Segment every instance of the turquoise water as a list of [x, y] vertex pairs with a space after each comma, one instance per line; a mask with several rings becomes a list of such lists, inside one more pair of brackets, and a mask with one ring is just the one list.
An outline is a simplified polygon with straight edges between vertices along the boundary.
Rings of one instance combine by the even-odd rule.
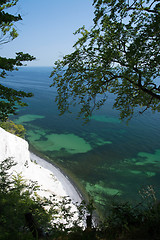
[[49, 157], [55, 163], [62, 167], [77, 184], [83, 190], [90, 194], [94, 199], [99, 210], [105, 213], [108, 207], [108, 203], [114, 199], [121, 200], [140, 201], [140, 191], [149, 185], [153, 186], [159, 198], [160, 166], [160, 114], [153, 114], [149, 111], [141, 115], [136, 114], [134, 118], [130, 121], [128, 125], [118, 119], [118, 112], [112, 109], [113, 99], [114, 96], [110, 96], [104, 107], [99, 111], [95, 112], [88, 124], [84, 125], [82, 120], [76, 120], [76, 113], [77, 109], [73, 109], [73, 113], [59, 116], [56, 104], [54, 101], [56, 94], [56, 90], [48, 86], [53, 82], [49, 78], [52, 68], [22, 68], [17, 72], [10, 74], [5, 81], [5, 84], [14, 88], [34, 92], [34, 97], [26, 100], [30, 107], [20, 109], [17, 116], [12, 117], [16, 123], [23, 124], [27, 130], [27, 139], [32, 146], [38, 151]]

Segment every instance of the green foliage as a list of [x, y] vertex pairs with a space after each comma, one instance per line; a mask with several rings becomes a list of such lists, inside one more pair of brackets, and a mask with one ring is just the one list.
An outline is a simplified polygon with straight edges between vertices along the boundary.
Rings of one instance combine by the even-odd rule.
[[142, 204], [142, 203], [135, 206], [132, 205], [127, 202], [128, 203], [114, 203], [110, 209], [110, 213], [107, 219], [106, 218], [106, 223], [103, 224], [102, 230], [105, 234], [106, 239], [126, 239], [124, 240], [138, 239], [143, 240], [143, 239], [147, 240], [152, 239], [159, 239], [160, 235], [160, 230], [158, 226], [158, 222], [160, 221], [160, 204], [159, 202], [153, 203], [153, 201], [151, 205]]
[[[149, 186], [141, 193], [144, 200], [139, 204], [135, 206], [128, 203], [113, 203], [107, 216], [105, 222], [96, 226], [92, 226], [84, 229], [84, 223], [87, 214], [92, 215], [95, 209], [91, 199], [87, 205], [83, 200], [82, 205], [78, 206], [79, 212], [76, 212], [78, 219], [73, 218], [75, 212], [71, 210], [71, 200], [67, 197], [61, 199], [61, 201], [58, 201], [55, 196], [50, 196], [50, 199], [39, 197], [37, 191], [39, 188], [35, 182], [27, 182], [22, 178], [21, 174], [14, 175], [9, 172], [10, 168], [16, 165], [11, 158], [0, 163], [0, 239], [5, 240], [11, 239], [28, 240], [38, 239], [59, 240], [106, 240], [121, 240], [119, 239], [128, 240], [141, 240], [160, 239], [160, 233], [159, 225], [160, 219], [160, 204], [157, 200], [152, 186]], [[31, 228], [27, 222], [26, 215], [31, 215], [34, 220], [34, 224]]]
[[83, 27], [77, 30], [75, 34], [82, 34], [74, 46], [74, 52], [68, 55], [64, 56], [62, 60], [58, 60], [51, 75], [53, 78], [53, 84], [50, 86], [56, 86], [58, 93], [56, 100], [61, 114], [69, 110], [70, 106], [76, 104], [80, 106], [79, 116], [83, 115], [84, 119], [89, 118], [94, 109], [99, 109], [104, 103], [111, 92], [115, 95], [114, 108], [120, 111], [120, 119], [130, 119], [133, 115], [135, 111], [142, 113], [149, 108], [153, 111], [160, 111], [160, 86], [158, 80], [160, 73], [160, 19], [160, 5], [159, 1], [150, 0], [126, 1], [94, 0], [93, 4], [95, 7], [94, 25], [89, 32]]
[[[30, 97], [34, 95], [31, 93], [27, 93], [23, 91], [18, 91], [11, 88], [5, 87], [1, 81], [0, 88], [0, 120], [5, 121], [6, 121], [9, 115], [12, 114], [16, 114], [16, 109], [17, 111], [18, 106], [27, 106], [27, 104], [22, 101], [22, 98], [26, 97]], [[1, 31], [0, 40], [0, 45], [3, 44], [7, 43], [10, 41], [15, 39], [18, 35], [18, 34], [14, 26], [14, 22], [21, 21], [22, 19], [20, 15], [15, 16], [7, 12], [8, 9], [13, 6], [19, 1], [17, 0], [7, 0], [3, 1], [3, 0], [0, 3], [0, 33]], [[27, 61], [31, 61], [35, 59], [36, 58], [32, 56], [27, 53], [25, 54], [22, 52], [17, 52], [15, 58], [10, 58], [0, 57], [0, 76], [2, 79], [6, 77], [8, 71], [12, 71], [17, 70], [19, 66], [23, 66], [23, 62]]]
[[7, 122], [1, 122], [0, 120], [0, 127], [13, 134], [19, 137], [23, 138], [25, 137], [25, 133], [26, 131], [23, 125], [19, 124], [15, 124], [13, 121], [9, 120], [5, 121]]
[[7, 9], [15, 5], [19, 1], [17, 0], [12, 0], [14, 1], [9, 0], [5, 1], [1, 0], [0, 7], [0, 22], [1, 36], [0, 43], [3, 44], [14, 39], [19, 35], [14, 27], [14, 23], [22, 19], [20, 15], [16, 16], [10, 14], [6, 12], [6, 8]]
[[[73, 218], [75, 212], [71, 210], [71, 200], [67, 197], [62, 198], [61, 201], [57, 200], [55, 196], [50, 196], [49, 199], [40, 197], [36, 192], [41, 188], [35, 184], [37, 183], [31, 181], [27, 182], [22, 178], [21, 174], [13, 175], [8, 172], [12, 166], [16, 165], [11, 158], [3, 161], [0, 165], [0, 239], [5, 240], [11, 239], [16, 240], [31, 239], [35, 239], [35, 236], [33, 234], [35, 231], [43, 233], [43, 238], [46, 239], [45, 236], [48, 233], [51, 238], [66, 235], [74, 230], [81, 229], [80, 224], [82, 224], [82, 219], [80, 218], [77, 219]], [[34, 226], [36, 228], [31, 230], [28, 224], [27, 224], [25, 216], [31, 213], [34, 218]], [[36, 239], [39, 239], [38, 234]]]
[[26, 183], [24, 179], [19, 174], [11, 178], [9, 174], [8, 175], [8, 171], [14, 164], [12, 159], [7, 159], [0, 164], [0, 216], [1, 214], [0, 223], [0, 239], [13, 239], [17, 240], [18, 239], [34, 239], [32, 235], [27, 226], [25, 219], [25, 214], [29, 213], [33, 214], [36, 220], [38, 226], [44, 226], [44, 228], [51, 226], [49, 222], [50, 220], [50, 214], [44, 210], [45, 203], [44, 199], [43, 201], [36, 196], [36, 191], [38, 188], [34, 182]]

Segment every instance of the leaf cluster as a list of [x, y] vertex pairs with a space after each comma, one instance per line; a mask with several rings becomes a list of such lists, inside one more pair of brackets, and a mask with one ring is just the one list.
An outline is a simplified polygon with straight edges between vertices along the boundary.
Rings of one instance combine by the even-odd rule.
[[74, 46], [74, 50], [71, 54], [64, 56], [62, 60], [56, 61], [51, 77], [53, 77], [53, 84], [50, 86], [56, 86], [58, 93], [56, 100], [61, 114], [69, 110], [70, 106], [77, 104], [80, 108], [79, 115], [86, 119], [90, 117], [94, 109], [98, 109], [103, 105], [110, 93], [115, 94], [115, 99], [114, 108], [120, 111], [120, 119], [126, 118], [130, 119], [137, 110], [141, 113], [149, 108], [153, 111], [160, 111], [160, 87], [158, 78], [160, 74], [160, 20], [160, 5], [158, 1], [151, 0], [147, 1], [127, 1], [123, 0], [119, 1], [101, 0], [96, 0], [92, 2], [95, 7], [94, 25], [89, 32], [83, 27], [77, 30], [76, 33], [81, 35]]
[[154, 239], [158, 239], [160, 235], [160, 231], [158, 225], [158, 223], [160, 219], [160, 204], [157, 200], [157, 202], [152, 202], [152, 204], [148, 205], [144, 204], [144, 202], [141, 203], [135, 206], [134, 206], [127, 202], [125, 203], [113, 203], [110, 209], [110, 213], [102, 227], [102, 228], [105, 233], [106, 239], [124, 239], [128, 240], [135, 239], [142, 239], [140, 240], [147, 239], [145, 240]]
[[15, 6], [18, 1], [19, 0], [12, 0], [14, 1], [8, 0], [2, 0], [0, 3], [0, 29], [1, 33], [0, 44], [3, 44], [8, 42], [14, 39], [18, 36], [18, 34], [15, 27], [14, 28], [14, 23], [19, 21], [23, 19], [19, 13], [17, 16], [15, 16], [6, 12], [7, 9], [11, 7]]
[[31, 232], [28, 230], [25, 219], [25, 214], [31, 212], [35, 215], [39, 225], [42, 221], [43, 217], [47, 223], [48, 219], [47, 213], [44, 210], [42, 202], [37, 200], [34, 194], [38, 187], [33, 183], [31, 182], [27, 184], [19, 174], [16, 176], [11, 177], [8, 171], [13, 165], [15, 165], [12, 159], [5, 159], [0, 165], [0, 216], [1, 214], [0, 223], [0, 239], [6, 240], [7, 239], [34, 239]]
[[[21, 100], [24, 98], [33, 96], [32, 93], [27, 93], [23, 91], [18, 91], [11, 88], [6, 87], [4, 83], [2, 81], [0, 84], [0, 120], [2, 121], [6, 121], [9, 115], [12, 114], [16, 114], [16, 109], [17, 111], [18, 106], [26, 106], [28, 105]], [[16, 16], [8, 13], [7, 11], [9, 8], [14, 6], [19, 1], [15, 0], [11, 1], [12, 0], [5, 0], [0, 2], [0, 32], [1, 30], [0, 39], [0, 44], [4, 44], [14, 39], [18, 36], [18, 34], [14, 26], [14, 24], [22, 19], [20, 15]], [[0, 78], [3, 78], [2, 79], [6, 77], [8, 72], [18, 70], [17, 66], [18, 67], [23, 66], [26, 61], [32, 61], [36, 58], [27, 53], [19, 52], [18, 51], [15, 58], [11, 58], [1, 57], [0, 55]]]

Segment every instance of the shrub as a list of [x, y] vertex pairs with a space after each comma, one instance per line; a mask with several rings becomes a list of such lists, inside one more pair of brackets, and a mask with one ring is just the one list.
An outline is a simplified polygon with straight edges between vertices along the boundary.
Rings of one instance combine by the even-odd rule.
[[25, 137], [25, 133], [26, 131], [23, 125], [19, 124], [15, 124], [13, 121], [9, 120], [5, 121], [7, 122], [0, 122], [0, 127], [13, 134], [14, 134], [19, 137], [23, 138]]

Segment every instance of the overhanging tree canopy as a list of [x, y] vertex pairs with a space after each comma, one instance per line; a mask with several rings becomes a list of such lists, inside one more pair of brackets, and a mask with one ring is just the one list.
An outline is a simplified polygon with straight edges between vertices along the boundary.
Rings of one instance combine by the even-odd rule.
[[[27, 93], [23, 91], [18, 91], [11, 88], [5, 87], [1, 80], [0, 89], [0, 120], [5, 121], [8, 117], [11, 114], [15, 114], [17, 109], [18, 105], [22, 106], [26, 106], [27, 104], [22, 101], [22, 98], [27, 97], [31, 97], [33, 93]], [[1, 0], [0, 3], [0, 45], [8, 43], [10, 41], [15, 39], [18, 35], [18, 34], [14, 25], [15, 22], [22, 20], [21, 16], [19, 15], [15, 16], [7, 12], [8, 8], [9, 8], [15, 5], [19, 1], [17, 0]], [[22, 52], [18, 52], [20, 53], [16, 53], [16, 57], [14, 58], [9, 58], [1, 57], [0, 55], [0, 76], [2, 79], [6, 77], [8, 71], [18, 70], [17, 67], [22, 66], [24, 61], [31, 61], [35, 59], [36, 58], [28, 54], [29, 53], [25, 54]]]
[[69, 110], [70, 105], [78, 104], [81, 108], [78, 116], [82, 115], [86, 119], [92, 114], [93, 109], [98, 109], [103, 105], [107, 98], [107, 93], [112, 93], [116, 96], [113, 108], [120, 110], [120, 118], [123, 119], [125, 118], [130, 119], [133, 115], [136, 108], [141, 113], [149, 108], [155, 111], [160, 111], [160, 84], [159, 82], [160, 68], [160, 3], [156, 0], [146, 0], [148, 1], [137, 0], [133, 1], [129, 0], [93, 0], [95, 11], [94, 25], [89, 32], [83, 27], [75, 32], [82, 35], [74, 46], [74, 52], [63, 57], [63, 59], [56, 62], [51, 77], [53, 77], [53, 82], [52, 86], [56, 86], [58, 93], [56, 100], [61, 114]]

